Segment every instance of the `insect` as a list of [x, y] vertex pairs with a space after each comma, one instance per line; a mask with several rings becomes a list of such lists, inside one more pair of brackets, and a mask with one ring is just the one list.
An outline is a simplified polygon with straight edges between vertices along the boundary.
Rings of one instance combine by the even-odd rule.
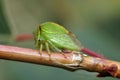
[[44, 23], [37, 27], [37, 28], [38, 29], [33, 32], [34, 36], [35, 43], [36, 47], [40, 49], [40, 54], [42, 54], [42, 51], [45, 50], [50, 54], [50, 52], [57, 52], [61, 53], [65, 51], [74, 51], [79, 52], [81, 48], [81, 44], [80, 43], [77, 39], [74, 34], [69, 31], [62, 26], [56, 23], [52, 22], [48, 22]]

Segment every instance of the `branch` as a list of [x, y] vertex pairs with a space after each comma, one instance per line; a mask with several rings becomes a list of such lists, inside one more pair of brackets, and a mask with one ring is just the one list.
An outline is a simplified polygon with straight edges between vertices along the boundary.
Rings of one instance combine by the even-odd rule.
[[3, 59], [12, 60], [16, 61], [27, 62], [31, 63], [47, 65], [52, 66], [60, 67], [70, 70], [77, 70], [82, 69], [92, 72], [97, 72], [100, 74], [98, 75], [99, 77], [110, 76], [120, 78], [120, 62], [112, 61], [107, 59], [99, 58], [88, 56], [82, 53], [71, 53], [67, 54], [51, 53], [50, 55], [45, 51], [40, 55], [38, 50], [36, 50], [25, 48], [16, 47], [12, 46], [0, 45], [0, 58]]
[[34, 36], [31, 34], [20, 34], [16, 36], [15, 39], [15, 40], [20, 42], [21, 40], [21, 42], [24, 41], [30, 40], [34, 40]]

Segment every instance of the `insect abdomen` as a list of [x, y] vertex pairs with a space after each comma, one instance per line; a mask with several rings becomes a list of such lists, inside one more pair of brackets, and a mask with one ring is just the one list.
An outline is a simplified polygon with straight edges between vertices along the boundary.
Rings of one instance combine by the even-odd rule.
[[61, 49], [67, 49], [72, 50], [79, 51], [79, 46], [78, 48], [77, 44], [75, 44], [71, 38], [70, 39], [69, 35], [65, 34], [47, 34], [47, 36], [46, 37], [56, 46]]

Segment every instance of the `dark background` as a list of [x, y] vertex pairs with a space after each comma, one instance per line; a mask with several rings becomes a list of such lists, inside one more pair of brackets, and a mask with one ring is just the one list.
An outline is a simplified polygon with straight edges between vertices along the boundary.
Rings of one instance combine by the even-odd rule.
[[[13, 39], [19, 34], [32, 34], [32, 31], [40, 24], [44, 22], [51, 21], [57, 22], [58, 23], [64, 26], [71, 31], [76, 34], [78, 38], [84, 46], [97, 52], [98, 52], [103, 55], [110, 59], [120, 61], [120, 9], [120, 1], [118, 0], [67, 0], [0, 0], [0, 44], [10, 45], [22, 47], [26, 47], [35, 49], [34, 41], [17, 42]], [[69, 72], [69, 71], [57, 68], [40, 65], [25, 63], [12, 61], [4, 60], [0, 59], [0, 80], [41, 80], [39, 79], [46, 80], [76, 80], [96, 80], [94, 79], [99, 80], [99, 79], [104, 80], [108, 79], [111, 80], [118, 80], [115, 78], [108, 77], [104, 78], [100, 78], [96, 77], [97, 73], [93, 73], [81, 70], [80, 70], [73, 72]]]

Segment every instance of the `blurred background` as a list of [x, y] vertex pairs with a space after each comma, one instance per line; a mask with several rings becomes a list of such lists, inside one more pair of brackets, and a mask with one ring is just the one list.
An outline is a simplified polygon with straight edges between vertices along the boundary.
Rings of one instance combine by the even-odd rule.
[[[105, 56], [110, 59], [120, 61], [120, 8], [120, 0], [0, 0], [0, 44], [16, 46], [23, 47], [31, 48], [35, 49], [34, 41], [17, 42], [14, 40], [17, 35], [22, 34], [32, 34], [33, 30], [40, 24], [44, 22], [51, 21], [53, 21], [60, 24], [64, 26], [72, 32], [76, 34], [78, 39], [79, 39], [84, 46]], [[81, 70], [76, 71], [74, 72], [70, 72], [66, 70], [57, 68], [40, 65], [12, 61], [4, 60], [0, 59], [0, 80], [41, 80], [39, 79], [46, 80], [77, 80], [100, 80], [98, 79], [105, 80], [107, 79], [112, 80], [117, 80], [119, 79], [108, 77], [104, 78], [100, 78], [96, 77], [97, 73], [93, 73]]]

